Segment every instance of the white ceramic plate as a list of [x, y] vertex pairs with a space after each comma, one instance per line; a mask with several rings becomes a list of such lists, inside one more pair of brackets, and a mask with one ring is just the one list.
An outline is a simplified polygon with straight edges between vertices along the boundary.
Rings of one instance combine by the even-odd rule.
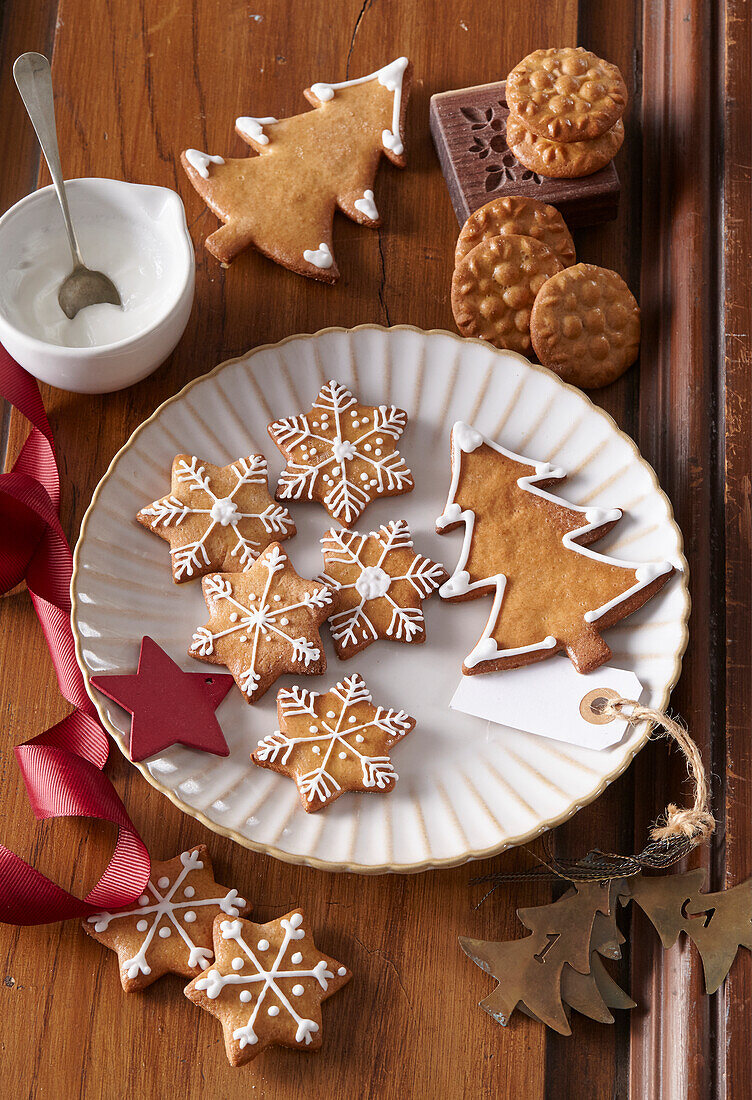
[[[670, 559], [684, 571], [637, 614], [607, 632], [614, 665], [633, 670], [647, 687], [643, 701], [663, 707], [679, 674], [689, 608], [681, 536], [669, 503], [632, 441], [580, 392], [519, 356], [442, 332], [364, 326], [351, 331], [331, 329], [260, 348], [222, 365], [163, 404], [116, 455], [85, 515], [76, 549], [72, 593], [77, 654], [85, 675], [135, 671], [141, 635], [152, 635], [186, 670], [204, 668], [185, 654], [194, 628], [208, 619], [199, 583], [172, 584], [167, 545], [134, 522], [138, 508], [167, 492], [173, 455], [187, 451], [221, 464], [258, 449], [268, 457], [272, 484], [283, 464], [266, 431], [268, 421], [309, 408], [322, 382], [335, 377], [368, 403], [392, 402], [406, 409], [410, 418], [401, 446], [417, 487], [411, 494], [372, 503], [357, 527], [368, 531], [395, 517], [408, 520], [417, 550], [453, 568], [461, 535], [436, 535], [433, 522], [443, 509], [449, 478], [449, 431], [454, 420], [463, 419], [514, 451], [563, 466], [571, 473], [561, 493], [575, 503], [622, 507], [627, 514], [603, 544], [605, 550], [635, 561]], [[287, 861], [362, 872], [415, 871], [489, 855], [527, 840], [570, 816], [620, 774], [646, 739], [646, 729], [632, 729], [619, 744], [598, 753], [492, 724], [448, 709], [462, 663], [486, 622], [488, 600], [449, 605], [435, 596], [425, 604], [428, 642], [421, 647], [381, 641], [345, 664], [336, 658], [326, 626], [322, 629], [329, 668], [323, 677], [305, 677], [305, 686], [323, 691], [345, 673], [360, 671], [378, 703], [399, 706], [417, 718], [416, 730], [392, 751], [400, 779], [391, 795], [349, 794], [313, 816], [302, 811], [293, 781], [250, 763], [249, 754], [261, 737], [277, 728], [274, 688], [253, 708], [233, 688], [217, 712], [232, 754], [225, 759], [177, 747], [139, 767], [147, 779], [181, 808], [218, 832]], [[285, 545], [299, 573], [313, 578], [323, 569], [318, 540], [331, 523], [320, 504], [291, 503], [299, 534]], [[89, 688], [104, 724], [125, 753], [128, 741], [129, 715]], [[277, 686], [290, 686], [295, 679], [284, 676]]]

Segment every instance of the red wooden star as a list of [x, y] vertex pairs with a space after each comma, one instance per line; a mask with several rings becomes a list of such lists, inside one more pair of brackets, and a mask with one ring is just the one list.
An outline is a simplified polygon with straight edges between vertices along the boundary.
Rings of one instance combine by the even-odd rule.
[[153, 639], [145, 635], [142, 639], [137, 674], [95, 675], [90, 681], [99, 691], [132, 714], [129, 751], [131, 761], [139, 762], [177, 743], [221, 756], [229, 756], [229, 750], [214, 711], [232, 686], [233, 677], [225, 674], [184, 672]]

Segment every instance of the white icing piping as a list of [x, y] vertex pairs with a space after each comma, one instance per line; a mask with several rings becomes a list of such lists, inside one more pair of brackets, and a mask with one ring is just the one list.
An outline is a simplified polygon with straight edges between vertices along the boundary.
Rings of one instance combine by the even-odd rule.
[[258, 118], [251, 116], [242, 116], [237, 118], [235, 124], [237, 129], [243, 136], [247, 136], [258, 144], [265, 145], [269, 144], [269, 136], [264, 133], [263, 127], [278, 122], [278, 119], [272, 116]]
[[[439, 585], [444, 567], [416, 553], [405, 571], [390, 575], [382, 566], [390, 567], [392, 552], [414, 547], [407, 521], [392, 521], [366, 536], [354, 531], [348, 532], [330, 529], [321, 541], [327, 571], [320, 578], [334, 593], [355, 589], [360, 599], [358, 603], [332, 614], [328, 621], [333, 640], [343, 649], [360, 644], [364, 648], [379, 637], [379, 632], [369, 615], [373, 611], [366, 606], [373, 600], [385, 598], [392, 610], [391, 619], [385, 633], [388, 637], [408, 641], [425, 630], [422, 603]], [[418, 607], [407, 606], [389, 594], [391, 586], [401, 581], [407, 581], [418, 598]], [[380, 547], [380, 553], [375, 565], [363, 566], [361, 552], [374, 539]], [[337, 564], [360, 570], [355, 582], [344, 582], [331, 575], [338, 572]]]
[[398, 156], [404, 152], [403, 140], [399, 127], [401, 110], [402, 88], [404, 73], [409, 63], [407, 57], [400, 57], [382, 68], [364, 77], [338, 83], [314, 83], [309, 90], [323, 103], [330, 101], [337, 90], [363, 84], [375, 79], [388, 90], [394, 93], [394, 100], [391, 130], [385, 129], [382, 133], [382, 145]]
[[374, 192], [369, 189], [364, 191], [363, 198], [355, 200], [354, 205], [355, 209], [371, 220], [376, 221], [380, 217], [374, 199]]
[[[243, 922], [238, 920], [221, 922], [220, 930], [223, 940], [236, 942], [247, 958], [237, 955], [232, 965], [236, 973], [225, 975], [213, 968], [208, 970], [195, 983], [195, 989], [205, 991], [208, 998], [215, 1000], [226, 986], [241, 986], [261, 985], [246, 1023], [233, 1031], [232, 1038], [239, 1043], [241, 1050], [247, 1045], [256, 1045], [260, 1039], [254, 1028], [257, 1017], [268, 994], [280, 1003], [267, 1007], [267, 1014], [273, 1017], [279, 1014], [280, 1005], [286, 1010], [296, 1026], [295, 1042], [309, 1044], [320, 1026], [315, 1022], [298, 1014], [277, 979], [314, 978], [323, 991], [327, 990], [329, 981], [334, 977], [323, 958], [311, 969], [297, 969], [298, 962], [302, 961], [302, 953], [296, 953], [292, 970], [280, 970], [291, 941], [304, 938], [303, 915], [297, 912], [288, 919], [284, 918], [279, 922], [284, 930], [284, 938], [270, 969], [266, 969], [252, 948], [243, 937]], [[253, 993], [247, 988], [240, 990], [238, 999], [243, 1005], [253, 1002]], [[301, 997], [306, 988], [298, 982], [290, 991], [292, 996]], [[259, 952], [269, 950], [269, 941], [262, 939], [256, 945]], [[246, 958], [255, 971], [245, 971]]]
[[[310, 412], [276, 421], [269, 428], [270, 434], [287, 459], [287, 466], [282, 472], [277, 489], [279, 499], [312, 499], [319, 477], [328, 488], [322, 488], [323, 503], [335, 520], [344, 515], [344, 522], [350, 525], [370, 502], [379, 495], [413, 487], [412, 476], [398, 450], [389, 450], [389, 444], [400, 437], [405, 427], [407, 414], [393, 406], [364, 407], [358, 414], [356, 400], [347, 388], [331, 379], [322, 387]], [[337, 463], [334, 458], [334, 445], [347, 442], [354, 444], [353, 464], [347, 460]], [[356, 471], [361, 473], [361, 481], [355, 482]], [[356, 462], [362, 463], [361, 470], [357, 471]], [[363, 480], [362, 474], [367, 472], [370, 476]]]
[[189, 491], [201, 490], [213, 501], [210, 508], [201, 508], [186, 503], [172, 494], [154, 502], [138, 514], [150, 518], [150, 529], [155, 530], [159, 527], [179, 526], [187, 516], [205, 515], [210, 519], [202, 534], [194, 541], [171, 549], [174, 574], [179, 581], [186, 572], [190, 578], [196, 569], [210, 566], [210, 559], [206, 549], [206, 542], [218, 522], [223, 527], [231, 526], [237, 540], [229, 554], [238, 558], [241, 571], [249, 570], [261, 551], [261, 542], [241, 532], [237, 524], [242, 520], [258, 520], [267, 535], [285, 535], [292, 524], [292, 518], [286, 508], [271, 504], [259, 513], [240, 512], [233, 498], [240, 488], [247, 485], [261, 485], [267, 490], [267, 464], [263, 455], [251, 455], [239, 459], [229, 467], [235, 475], [236, 483], [228, 497], [218, 498], [212, 488], [211, 477], [196, 456], [191, 456], [190, 464], [184, 459], [174, 467], [173, 474], [181, 484], [188, 484]]
[[223, 165], [225, 163], [224, 158], [218, 155], [211, 155], [195, 149], [188, 149], [185, 153], [186, 160], [202, 178], [209, 179], [209, 164]]
[[[363, 731], [378, 730], [388, 738], [387, 749], [408, 733], [411, 719], [404, 711], [372, 706], [372, 696], [361, 676], [356, 673], [339, 682], [329, 693], [341, 700], [339, 714], [332, 712], [332, 720], [317, 713], [315, 702], [323, 697], [319, 694], [296, 686], [288, 691], [284, 689], [278, 695], [279, 716], [288, 719], [305, 714], [314, 723], [308, 726], [308, 735], [297, 736], [279, 730], [258, 742], [255, 754], [261, 761], [276, 762], [281, 753], [281, 764], [286, 766], [297, 745], [309, 746], [314, 754], [322, 757], [320, 764], [304, 774], [293, 774], [300, 792], [308, 803], [316, 799], [325, 804], [337, 797], [342, 788], [332, 771], [329, 762], [336, 750], [339, 760], [354, 756], [361, 765], [361, 782], [365, 790], [375, 787], [382, 789], [393, 786], [399, 778], [388, 755], [373, 755], [366, 750], [360, 750], [347, 739], [352, 737], [361, 745], [365, 739]], [[372, 714], [359, 722], [353, 708], [362, 703], [371, 705]]]
[[458, 563], [452, 575], [439, 589], [441, 598], [450, 598], [481, 589], [495, 588], [493, 605], [479, 642], [465, 659], [465, 667], [473, 667], [482, 662], [555, 648], [557, 641], [551, 635], [532, 645], [501, 650], [491, 635], [500, 615], [506, 582], [505, 574], [498, 574], [471, 582], [466, 567], [470, 553], [476, 513], [469, 509], [461, 510], [455, 500], [461, 472], [462, 454], [472, 452], [484, 443], [498, 453], [518, 463], [534, 467], [534, 473], [519, 478], [517, 483], [521, 489], [583, 515], [586, 521], [584, 525], [564, 535], [562, 541], [567, 548], [579, 554], [635, 573], [636, 583], [621, 594], [596, 609], [585, 612], [583, 618], [588, 623], [594, 622], [672, 569], [671, 562], [638, 564], [602, 554], [578, 543], [577, 539], [606, 524], [615, 522], [623, 516], [620, 508], [608, 509], [575, 505], [551, 494], [537, 486], [536, 481], [543, 479], [562, 479], [567, 475], [563, 469], [529, 459], [507, 450], [462, 421], [454, 423], [452, 431], [452, 479], [444, 512], [436, 520], [437, 529], [441, 530], [450, 524], [464, 523], [465, 531]]
[[328, 269], [332, 267], [333, 263], [333, 257], [330, 249], [326, 243], [321, 242], [318, 250], [304, 250], [303, 255], [303, 259], [307, 262], [320, 269]]
[[147, 960], [147, 954], [158, 927], [160, 938], [169, 938], [171, 934], [170, 924], [166, 922], [160, 926], [163, 917], [167, 917], [189, 949], [188, 966], [204, 968], [213, 957], [213, 949], [195, 943], [174, 915], [182, 911], [183, 920], [190, 925], [196, 921], [195, 909], [202, 906], [216, 905], [223, 913], [236, 918], [246, 903], [233, 887], [222, 897], [195, 899], [195, 887], [189, 886], [184, 889], [185, 900], [173, 901], [174, 896], [191, 871], [201, 871], [204, 866], [195, 849], [180, 854], [182, 869], [171, 885], [167, 876], [158, 879], [156, 886], [149, 879], [148, 890], [155, 900], [151, 905], [148, 892], [142, 895], [136, 908], [128, 911], [104, 911], [87, 918], [98, 933], [106, 931], [112, 921], [137, 916], [144, 919], [147, 915], [155, 915], [151, 927], [145, 919], [138, 920], [137, 930], [146, 934], [136, 955], [121, 964], [127, 976], [132, 980], [143, 974], [148, 976], [152, 972]]

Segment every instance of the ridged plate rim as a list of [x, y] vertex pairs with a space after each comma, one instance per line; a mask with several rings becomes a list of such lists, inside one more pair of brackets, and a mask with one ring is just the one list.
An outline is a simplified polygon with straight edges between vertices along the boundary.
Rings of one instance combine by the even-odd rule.
[[[624, 772], [649, 739], [650, 729], [646, 722], [619, 764], [585, 795], [575, 800], [560, 814], [544, 820], [534, 828], [484, 849], [470, 849], [459, 855], [446, 858], [431, 858], [413, 863], [364, 864], [326, 861], [313, 856], [289, 852], [271, 845], [254, 841], [232, 829], [227, 829], [184, 801], [151, 774], [144, 764], [131, 762], [117, 730], [109, 721], [102, 698], [91, 685], [89, 671], [83, 657], [81, 639], [77, 626], [77, 582], [81, 551], [90, 517], [97, 505], [100, 493], [121, 457], [144, 431], [167, 407], [183, 398], [191, 389], [217, 375], [225, 368], [296, 341], [312, 339], [330, 334], [352, 335], [361, 331], [391, 332], [404, 331], [426, 336], [448, 337], [459, 345], [477, 344], [489, 351], [488, 343], [479, 339], [465, 338], [444, 329], [424, 329], [411, 325], [382, 326], [370, 322], [351, 327], [329, 326], [311, 333], [294, 333], [279, 341], [260, 345], [238, 356], [225, 360], [210, 371], [191, 380], [178, 392], [165, 400], [134, 431], [113, 457], [95, 490], [84, 514], [74, 552], [71, 585], [71, 621], [76, 656], [89, 695], [105, 728], [128, 762], [138, 769], [150, 785], [168, 798], [178, 809], [197, 820], [213, 832], [232, 840], [248, 849], [272, 856], [284, 862], [331, 872], [345, 871], [358, 874], [409, 873], [460, 866], [469, 861], [488, 858], [525, 843], [564, 823], [585, 806], [596, 800], [610, 784]], [[544, 375], [565, 391], [572, 391], [604, 420], [611, 429], [626, 442], [637, 461], [648, 473], [653, 489], [665, 502], [668, 520], [676, 530], [683, 599], [680, 639], [675, 651], [671, 675], [658, 703], [658, 709], [665, 709], [672, 691], [680, 676], [682, 660], [688, 641], [688, 623], [691, 607], [688, 584], [689, 568], [684, 553], [683, 535], [676, 521], [671, 501], [661, 487], [654, 469], [641, 454], [635, 441], [621, 429], [610, 414], [595, 404], [585, 393], [517, 353], [506, 351], [505, 355], [515, 357], [530, 370]]]

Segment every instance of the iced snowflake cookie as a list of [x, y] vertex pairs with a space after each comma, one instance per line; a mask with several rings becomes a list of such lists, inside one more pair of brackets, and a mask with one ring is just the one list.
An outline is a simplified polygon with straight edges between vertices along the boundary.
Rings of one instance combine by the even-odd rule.
[[124, 992], [142, 990], [167, 973], [174, 973], [190, 978], [200, 973], [214, 958], [212, 930], [215, 917], [237, 917], [251, 908], [236, 890], [222, 887], [214, 880], [210, 856], [204, 845], [199, 845], [166, 862], [152, 861], [148, 886], [132, 909], [99, 913], [82, 922], [83, 928], [90, 936], [117, 953]]
[[295, 779], [303, 808], [310, 813], [320, 810], [348, 791], [387, 791], [393, 788], [398, 778], [387, 751], [414, 728], [416, 721], [404, 712], [373, 705], [371, 694], [362, 678], [355, 673], [338, 683], [328, 692], [321, 694], [297, 687], [281, 690], [277, 697], [279, 730], [260, 741], [251, 759], [257, 764]]
[[281, 475], [276, 494], [277, 500], [316, 500], [324, 506], [333, 518], [348, 528], [355, 522], [368, 504], [376, 498], [399, 495], [414, 488], [413, 478], [395, 444], [407, 425], [407, 413], [394, 406], [371, 406], [360, 404], [345, 386], [331, 379], [320, 391], [310, 411], [273, 422], [268, 428], [268, 432], [288, 462]]
[[212, 574], [202, 580], [203, 594], [211, 616], [209, 624], [197, 628], [188, 652], [193, 657], [214, 664], [226, 665], [250, 704], [260, 698], [281, 674], [288, 673], [315, 675], [325, 672], [326, 664], [318, 628], [328, 615], [332, 596], [326, 585], [299, 577], [279, 543], [272, 543], [246, 573]]
[[227, 265], [249, 245], [293, 272], [330, 284], [340, 276], [334, 256], [332, 225], [335, 208], [362, 226], [377, 227], [382, 223], [374, 194], [374, 178], [382, 156], [396, 166], [404, 168], [404, 124], [413, 68], [404, 56], [366, 76], [337, 83], [316, 82], [303, 93], [315, 110], [288, 118], [242, 116], [236, 120], [236, 131], [258, 155], [240, 159], [228, 159], [189, 148], [180, 159], [194, 188], [224, 225], [206, 239], [206, 249]]
[[610, 659], [611, 652], [601, 633], [645, 604], [669, 579], [675, 570], [669, 561], [647, 563], [631, 562], [598, 553], [589, 546], [606, 535], [622, 517], [621, 509], [573, 505], [545, 490], [566, 477], [564, 469], [516, 455], [460, 421], [452, 429], [452, 478], [444, 513], [436, 520], [439, 533], [464, 526], [464, 539], [455, 571], [439, 592], [448, 600], [470, 600], [486, 594], [494, 599], [481, 639], [464, 661], [463, 673], [475, 674], [523, 666], [564, 650], [580, 673], [590, 673]]
[[243, 571], [249, 568], [262, 550], [272, 542], [291, 538], [297, 531], [288, 509], [275, 503], [268, 492], [267, 465], [264, 455], [254, 454], [240, 458], [228, 466], [220, 467], [191, 455], [181, 454], [173, 459], [170, 494], [142, 509], [136, 516], [138, 522], [170, 544], [173, 580], [179, 584], [212, 571]]
[[250, 1061], [272, 1044], [307, 1050], [318, 1050], [322, 1041], [321, 1002], [331, 996], [349, 981], [352, 975], [348, 968], [320, 952], [307, 932], [302, 911], [295, 910], [262, 926], [243, 919], [230, 920], [217, 916], [213, 928], [215, 964], [185, 987], [185, 995], [190, 1001], [214, 1015], [222, 1025], [229, 1064], [237, 1067]]
[[415, 552], [409, 527], [403, 519], [380, 526], [379, 530], [368, 534], [330, 529], [321, 540], [326, 571], [321, 577], [333, 592], [329, 626], [338, 656], [346, 660], [379, 638], [418, 643], [425, 642], [425, 621], [421, 603], [449, 577], [443, 566]]

